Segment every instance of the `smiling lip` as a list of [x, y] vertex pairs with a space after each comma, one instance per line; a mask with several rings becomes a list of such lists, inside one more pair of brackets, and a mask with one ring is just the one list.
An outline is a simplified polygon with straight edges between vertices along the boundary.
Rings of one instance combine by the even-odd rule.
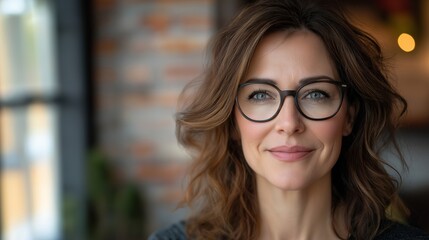
[[267, 150], [270, 152], [272, 156], [281, 161], [290, 162], [297, 161], [302, 159], [315, 150], [313, 149], [301, 146], [279, 146]]

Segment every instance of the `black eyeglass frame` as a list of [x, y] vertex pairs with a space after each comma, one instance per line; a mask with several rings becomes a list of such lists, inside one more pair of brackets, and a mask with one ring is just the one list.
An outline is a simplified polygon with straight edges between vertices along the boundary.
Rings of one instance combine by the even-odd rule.
[[[287, 96], [294, 96], [294, 103], [296, 108], [301, 115], [310, 120], [317, 121], [321, 121], [329, 119], [335, 116], [341, 108], [347, 86], [345, 83], [328, 78], [323, 78], [321, 79], [315, 79], [307, 81], [303, 84], [299, 86], [296, 90], [280, 90], [275, 84], [261, 80], [251, 80], [247, 82], [243, 83], [239, 85], [235, 99], [238, 108], [243, 117], [250, 121], [255, 122], [259, 122], [261, 123], [270, 121], [276, 118], [280, 112]], [[298, 103], [297, 93], [306, 86], [310, 84], [317, 83], [321, 83], [319, 82], [323, 82], [330, 83], [336, 85], [340, 87], [341, 100], [339, 105], [336, 111], [331, 115], [327, 117], [321, 118], [313, 118], [308, 116], [303, 112]], [[242, 110], [239, 103], [238, 98], [238, 91], [245, 86], [254, 84], [265, 84], [271, 86], [276, 89], [279, 93], [280, 97], [280, 102], [279, 106], [277, 110], [272, 117], [265, 120], [255, 120], [248, 117]]]

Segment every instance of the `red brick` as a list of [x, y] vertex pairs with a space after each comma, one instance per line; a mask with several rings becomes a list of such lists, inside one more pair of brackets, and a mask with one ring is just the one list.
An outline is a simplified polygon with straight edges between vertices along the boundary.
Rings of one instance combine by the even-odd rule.
[[147, 141], [139, 141], [141, 142], [136, 142], [129, 146], [129, 151], [130, 155], [135, 157], [137, 159], [141, 159], [151, 157], [155, 154], [156, 150], [156, 147], [154, 143]]
[[124, 70], [123, 75], [124, 79], [127, 83], [134, 84], [138, 84], [136, 85], [147, 83], [151, 81], [151, 71], [148, 66], [141, 64], [132, 64], [130, 65], [125, 67]]
[[134, 37], [129, 41], [127, 46], [127, 50], [130, 54], [137, 55], [142, 55], [152, 50], [151, 47], [146, 39], [142, 37]]
[[144, 107], [154, 107], [152, 106], [162, 107], [175, 108], [177, 104], [179, 93], [178, 91], [163, 91], [161, 92], [153, 93], [144, 95], [140, 94], [130, 94], [132, 93], [127, 94], [122, 97], [122, 102], [124, 106], [141, 108]]
[[200, 52], [204, 49], [206, 43], [191, 37], [163, 36], [165, 37], [160, 37], [153, 39], [155, 48], [162, 53], [180, 53], [189, 54], [193, 53]]
[[166, 67], [164, 74], [164, 79], [169, 82], [178, 82], [176, 81], [183, 82], [187, 82], [193, 79], [199, 75], [202, 69], [199, 66], [195, 65], [174, 65]]
[[115, 99], [110, 96], [103, 95], [101, 94], [97, 94], [95, 98], [94, 97], [95, 105], [96, 109], [101, 110], [107, 109], [112, 107], [114, 105], [115, 101]]
[[103, 9], [112, 8], [116, 6], [117, 2], [117, 0], [95, 0], [95, 2], [93, 4], [94, 8], [97, 9]]
[[155, 32], [163, 32], [167, 31], [171, 24], [171, 20], [169, 16], [165, 14], [153, 14], [151, 15], [142, 17], [140, 21], [140, 25], [144, 28], [148, 28]]
[[213, 19], [208, 16], [204, 15], [196, 16], [189, 15], [187, 16], [183, 16], [181, 19], [182, 26], [186, 29], [199, 29], [210, 30], [213, 25]]
[[180, 164], [176, 163], [162, 164], [153, 163], [151, 164], [147, 163], [141, 165], [138, 172], [138, 176], [140, 180], [147, 182], [155, 182], [170, 183], [174, 183], [181, 179], [186, 170], [186, 164]]
[[111, 29], [111, 26], [115, 24], [115, 20], [112, 13], [114, 9], [110, 10], [109, 11], [100, 9], [96, 9], [93, 16], [92, 17], [94, 24], [94, 29], [95, 35], [93, 36], [98, 36], [99, 33], [107, 30], [107, 31]]
[[96, 45], [96, 54], [97, 56], [101, 56], [112, 55], [116, 53], [118, 48], [118, 45], [115, 39], [104, 38], [102, 39], [97, 40]]
[[179, 95], [179, 92], [167, 91], [162, 92], [164, 93], [157, 94], [155, 98], [154, 99], [154, 103], [156, 103], [160, 105], [161, 106], [168, 107], [172, 107], [172, 108], [176, 107]]
[[139, 107], [141, 108], [150, 106], [150, 99], [147, 95], [133, 94], [126, 94], [122, 96], [122, 105], [125, 106], [132, 108], [133, 107]]
[[99, 95], [95, 97], [94, 104], [98, 111], [108, 108], [110, 106], [112, 106], [112, 102], [109, 98], [103, 97], [102, 97]]
[[94, 78], [98, 85], [99, 84], [107, 84], [113, 82], [115, 79], [116, 81], [116, 71], [112, 69], [114, 68], [102, 67], [98, 67], [95, 72], [94, 74]]

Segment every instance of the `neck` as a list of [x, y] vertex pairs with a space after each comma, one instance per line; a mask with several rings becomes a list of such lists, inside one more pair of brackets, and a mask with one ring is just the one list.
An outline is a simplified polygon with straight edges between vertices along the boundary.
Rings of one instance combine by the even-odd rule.
[[271, 185], [264, 179], [257, 179], [258, 195], [261, 217], [261, 239], [300, 239], [304, 240], [315, 239], [339, 239], [333, 228], [332, 204], [331, 189], [331, 176], [328, 175], [318, 181], [313, 185], [301, 190], [287, 191], [277, 188]]

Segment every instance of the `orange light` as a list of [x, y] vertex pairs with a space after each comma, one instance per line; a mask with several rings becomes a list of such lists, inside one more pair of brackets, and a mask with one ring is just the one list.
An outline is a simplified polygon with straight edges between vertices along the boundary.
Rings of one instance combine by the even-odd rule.
[[409, 34], [405, 33], [402, 33], [398, 38], [397, 42], [398, 42], [399, 47], [404, 51], [406, 52], [410, 52], [414, 50], [415, 48], [415, 41], [413, 37]]

